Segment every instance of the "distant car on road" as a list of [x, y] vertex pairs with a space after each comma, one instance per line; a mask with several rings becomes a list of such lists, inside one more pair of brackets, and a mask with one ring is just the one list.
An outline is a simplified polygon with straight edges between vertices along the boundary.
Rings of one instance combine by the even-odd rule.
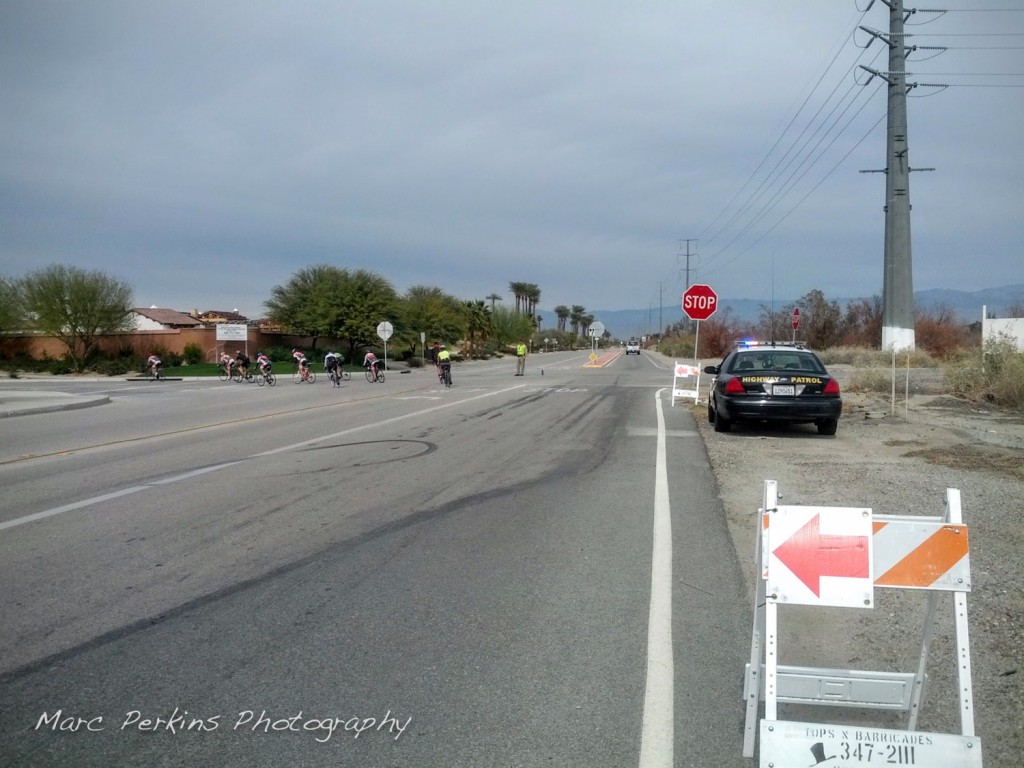
[[727, 355], [719, 365], [705, 367], [704, 372], [714, 375], [707, 409], [708, 421], [713, 424], [716, 432], [728, 432], [735, 422], [815, 423], [820, 434], [835, 436], [842, 407], [840, 388], [816, 354], [800, 345], [775, 343], [745, 342]]
[[635, 354], [640, 355], [640, 345], [638, 341], [634, 339], [632, 339], [627, 342], [626, 347], [626, 355]]

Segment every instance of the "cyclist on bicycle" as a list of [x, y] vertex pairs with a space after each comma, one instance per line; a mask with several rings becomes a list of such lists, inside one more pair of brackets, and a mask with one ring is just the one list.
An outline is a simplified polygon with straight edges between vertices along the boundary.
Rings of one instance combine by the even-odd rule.
[[293, 358], [295, 359], [301, 374], [301, 377], [304, 381], [308, 376], [308, 361], [304, 353], [297, 349], [293, 349]]
[[368, 351], [365, 356], [363, 362], [363, 367], [369, 367], [373, 372], [375, 377], [377, 373], [377, 368], [379, 361], [375, 354], [372, 351]]
[[261, 351], [257, 353], [256, 362], [262, 375], [266, 376], [267, 374], [271, 372], [272, 364], [270, 358]]
[[251, 364], [251, 360], [242, 350], [238, 350], [235, 357], [236, 363], [239, 367], [243, 378], [247, 378], [249, 373], [249, 368]]
[[234, 359], [229, 356], [226, 352], [221, 354], [219, 361], [224, 367], [228, 378], [231, 378], [232, 370], [235, 363]]
[[433, 345], [429, 351], [433, 363], [439, 375], [440, 375], [440, 367], [438, 363], [438, 355], [441, 350], [441, 348], [438, 341], [434, 341]]
[[152, 353], [147, 360], [147, 365], [150, 369], [154, 377], [159, 376], [159, 370], [162, 366], [162, 362], [159, 357]]
[[451, 356], [445, 345], [442, 345], [437, 355], [437, 363], [442, 382], [446, 379], [450, 382]]
[[341, 357], [333, 351], [329, 351], [324, 358], [324, 368], [328, 372], [334, 387], [340, 387], [340, 369]]

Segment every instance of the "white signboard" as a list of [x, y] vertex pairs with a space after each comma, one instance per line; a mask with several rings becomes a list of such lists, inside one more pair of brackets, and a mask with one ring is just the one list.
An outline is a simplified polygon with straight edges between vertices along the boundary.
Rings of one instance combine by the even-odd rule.
[[981, 738], [949, 734], [895, 730], [866, 726], [837, 725], [788, 721], [762, 720], [760, 730], [760, 765], [776, 768], [807, 768], [821, 765], [830, 768], [860, 768], [901, 766], [907, 768], [982, 768]]
[[779, 603], [869, 608], [874, 606], [872, 570], [873, 542], [872, 511], [867, 508], [780, 506], [770, 516], [770, 523], [767, 533], [767, 591]]
[[216, 341], [247, 341], [247, 326], [243, 324], [231, 324], [221, 323], [216, 325]]
[[387, 321], [382, 321], [377, 327], [377, 333], [380, 338], [385, 341], [391, 338], [394, 329], [392, 324]]
[[606, 329], [602, 322], [598, 321], [594, 321], [589, 327], [588, 334], [592, 337], [598, 338], [602, 337]]

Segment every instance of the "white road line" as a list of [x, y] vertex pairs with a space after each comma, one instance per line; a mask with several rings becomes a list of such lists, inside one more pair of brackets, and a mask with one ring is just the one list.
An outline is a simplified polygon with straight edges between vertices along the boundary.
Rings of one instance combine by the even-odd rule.
[[664, 389], [660, 389], [655, 395], [658, 426], [655, 487], [651, 595], [649, 618], [646, 681], [639, 766], [643, 768], [672, 768], [674, 756], [674, 674], [672, 632], [672, 537], [666, 454], [666, 432], [661, 395]]
[[351, 428], [332, 434], [322, 436], [279, 448], [262, 452], [240, 460], [223, 463], [188, 471], [182, 474], [127, 488], [25, 516], [0, 523], [0, 530], [8, 529], [146, 490], [155, 486], [170, 484], [237, 465], [254, 458], [269, 456], [294, 450], [312, 445], [324, 440], [329, 440], [363, 430], [400, 421], [487, 397], [523, 388], [526, 384], [520, 384], [490, 392], [365, 425]]

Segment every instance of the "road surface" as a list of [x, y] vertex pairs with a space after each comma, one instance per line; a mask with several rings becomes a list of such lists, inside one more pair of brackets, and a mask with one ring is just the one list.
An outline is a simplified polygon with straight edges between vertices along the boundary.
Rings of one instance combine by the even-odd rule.
[[456, 365], [452, 390], [439, 387], [433, 371], [389, 372], [386, 383], [294, 384], [284, 375], [275, 388], [211, 381], [62, 383], [78, 393], [106, 393], [110, 403], [85, 409], [4, 419], [0, 444], [0, 764], [7, 766], [567, 766], [742, 766], [742, 668], [749, 650], [750, 609], [704, 448], [688, 408], [671, 406], [672, 371], [649, 355], [619, 357], [604, 368], [588, 368], [586, 352], [530, 355], [525, 377], [514, 377], [514, 359]]

